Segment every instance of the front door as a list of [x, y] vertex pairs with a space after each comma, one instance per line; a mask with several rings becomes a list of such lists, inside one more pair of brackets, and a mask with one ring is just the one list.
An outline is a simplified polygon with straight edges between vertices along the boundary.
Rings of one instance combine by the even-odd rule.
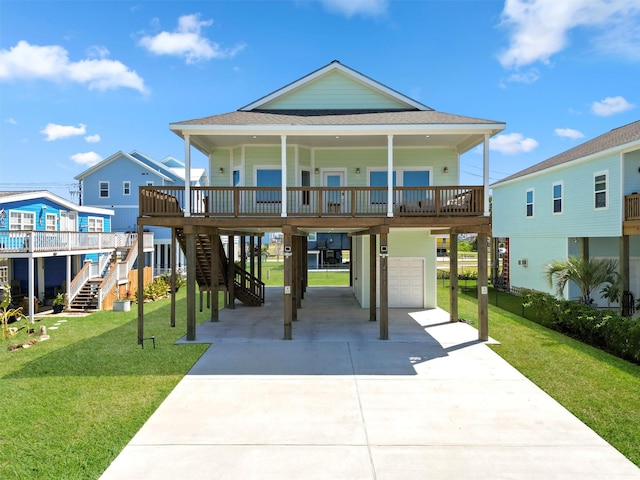
[[326, 187], [336, 187], [336, 190], [327, 190], [325, 194], [324, 209], [326, 213], [340, 213], [345, 211], [345, 207], [344, 202], [345, 198], [343, 189], [337, 187], [343, 187], [345, 182], [344, 183], [345, 171], [325, 171], [323, 174], [323, 185]]

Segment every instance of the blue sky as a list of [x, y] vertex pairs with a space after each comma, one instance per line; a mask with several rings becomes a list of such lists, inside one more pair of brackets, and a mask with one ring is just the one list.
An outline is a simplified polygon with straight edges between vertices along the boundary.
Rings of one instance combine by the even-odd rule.
[[[160, 160], [169, 155], [184, 159], [184, 143], [169, 130], [169, 123], [233, 111], [335, 60], [439, 111], [502, 121], [508, 125], [503, 133], [491, 141], [491, 182], [497, 180], [640, 117], [640, 3], [636, 0], [407, 0], [171, 1], [52, 1], [2, 0], [0, 7], [0, 190], [47, 189], [68, 199], [78, 173], [119, 151], [137, 150]], [[481, 184], [481, 153], [473, 150], [462, 157], [462, 184]], [[203, 156], [193, 152], [194, 166], [207, 167]]]

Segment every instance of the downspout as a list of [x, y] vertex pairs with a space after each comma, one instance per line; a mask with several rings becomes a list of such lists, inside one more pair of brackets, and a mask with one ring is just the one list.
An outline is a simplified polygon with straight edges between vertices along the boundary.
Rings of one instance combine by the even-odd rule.
[[388, 150], [387, 154], [388, 158], [387, 173], [387, 186], [388, 190], [387, 195], [388, 200], [387, 203], [387, 217], [393, 217], [393, 205], [394, 201], [393, 192], [393, 135], [388, 135]]
[[282, 217], [287, 217], [287, 161], [286, 150], [287, 144], [286, 139], [286, 135], [282, 135], [281, 138], [281, 198], [281, 205], [282, 209], [281, 214]]

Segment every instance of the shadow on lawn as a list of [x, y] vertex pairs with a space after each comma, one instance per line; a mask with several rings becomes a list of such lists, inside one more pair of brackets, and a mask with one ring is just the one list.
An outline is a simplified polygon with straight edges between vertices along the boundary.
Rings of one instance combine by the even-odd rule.
[[135, 318], [106, 332], [57, 349], [28, 362], [17, 370], [2, 377], [7, 379], [42, 377], [93, 376], [179, 375], [186, 373], [205, 349], [207, 345], [174, 345], [175, 341], [181, 334], [182, 330], [180, 326], [173, 328], [169, 326], [168, 315], [156, 314], [159, 318], [149, 322], [145, 319], [147, 335], [155, 335], [156, 348], [149, 342], [142, 348], [137, 343], [137, 319]]

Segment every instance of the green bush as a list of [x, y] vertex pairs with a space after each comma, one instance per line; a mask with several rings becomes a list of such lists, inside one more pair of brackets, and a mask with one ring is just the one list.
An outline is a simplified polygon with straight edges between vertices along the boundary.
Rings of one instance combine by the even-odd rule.
[[621, 358], [640, 364], [640, 320], [621, 316], [608, 310], [602, 311], [596, 309], [591, 306], [565, 300], [560, 300], [549, 294], [530, 291], [523, 291], [524, 306], [536, 312], [536, 316], [533, 320], [545, 326], [577, 339], [590, 345], [600, 348]]

